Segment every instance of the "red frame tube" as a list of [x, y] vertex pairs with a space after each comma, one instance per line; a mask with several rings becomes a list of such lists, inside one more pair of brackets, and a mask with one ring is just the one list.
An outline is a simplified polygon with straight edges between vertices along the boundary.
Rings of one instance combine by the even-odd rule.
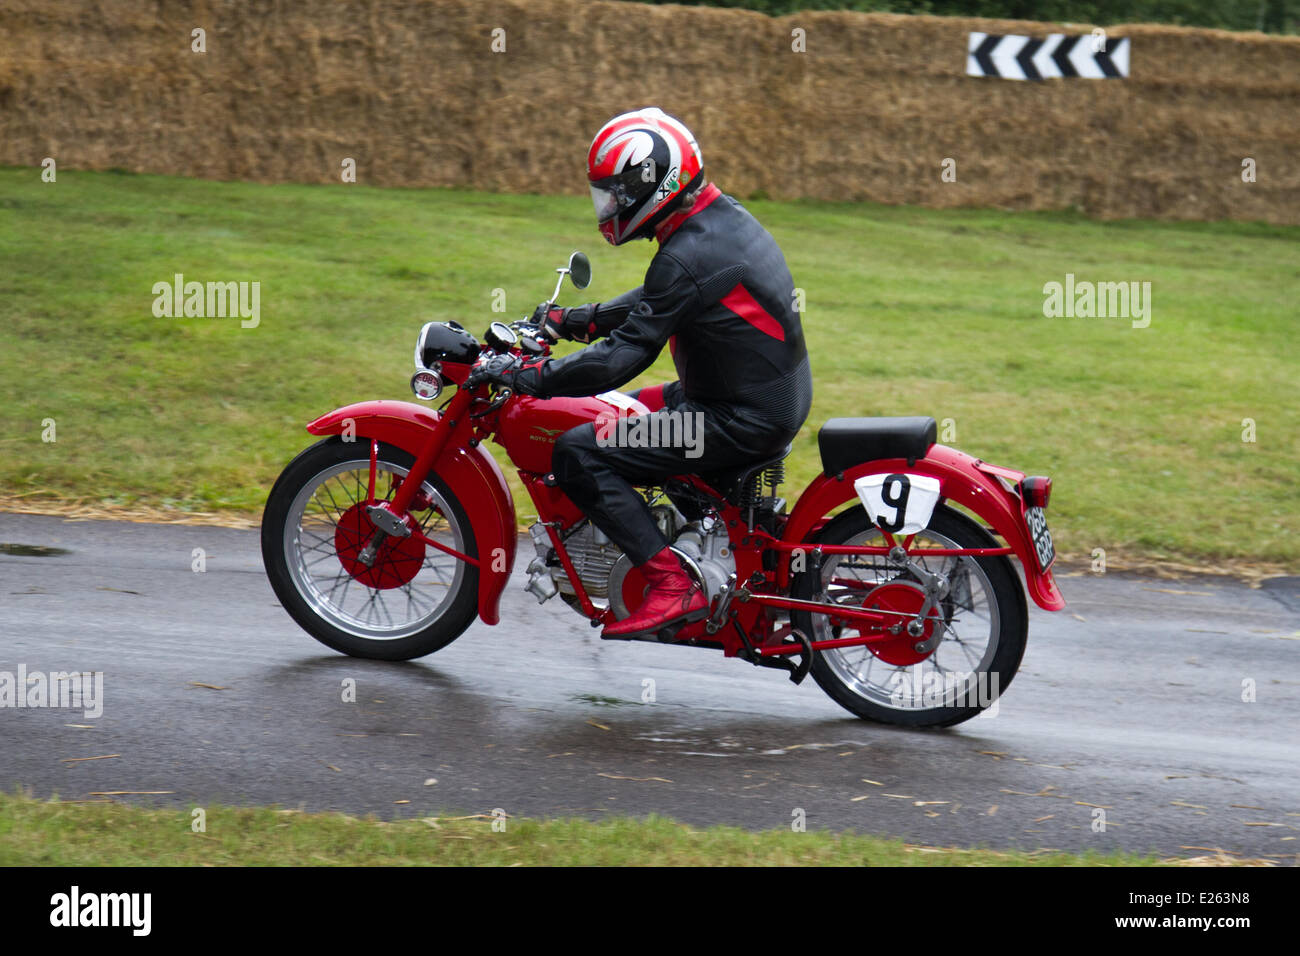
[[471, 390], [460, 388], [449, 404], [445, 413], [417, 456], [416, 460], [389, 505], [389, 509], [399, 518], [405, 518], [409, 507], [422, 482], [437, 460], [453, 435], [467, 424], [466, 414], [473, 397]]

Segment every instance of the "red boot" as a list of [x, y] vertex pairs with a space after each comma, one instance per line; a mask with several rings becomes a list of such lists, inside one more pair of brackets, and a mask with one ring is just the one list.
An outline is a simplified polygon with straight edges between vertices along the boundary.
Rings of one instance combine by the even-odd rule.
[[650, 586], [640, 606], [626, 619], [607, 625], [602, 632], [602, 638], [626, 638], [646, 636], [670, 626], [681, 625], [702, 619], [709, 614], [709, 604], [700, 587], [685, 571], [675, 554], [668, 548], [664, 548], [638, 568]]

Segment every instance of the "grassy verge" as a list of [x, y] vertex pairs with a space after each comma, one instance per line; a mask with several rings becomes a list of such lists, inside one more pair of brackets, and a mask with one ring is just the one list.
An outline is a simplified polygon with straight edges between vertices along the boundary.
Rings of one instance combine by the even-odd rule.
[[113, 803], [74, 804], [0, 795], [0, 865], [82, 866], [297, 865], [619, 865], [694, 866], [749, 865], [926, 866], [1147, 866], [1175, 862], [1131, 854], [1071, 854], [1052, 851], [1023, 852], [920, 847], [878, 837], [824, 832], [748, 831], [732, 827], [693, 828], [662, 818], [597, 821], [505, 819], [504, 830], [494, 830], [491, 817], [433, 817], [395, 822], [268, 808], [205, 807], [205, 832], [194, 832], [191, 812], [141, 809]]
[[[94, 504], [256, 512], [281, 466], [309, 440], [301, 425], [324, 410], [367, 397], [409, 398], [410, 349], [421, 321], [455, 318], [477, 333], [493, 319], [524, 314], [549, 291], [555, 267], [573, 247], [586, 247], [596, 267], [592, 298], [605, 298], [638, 284], [652, 250], [648, 244], [610, 250], [597, 238], [586, 199], [341, 186], [273, 186], [60, 170], [57, 183], [41, 183], [38, 169], [0, 169], [0, 491], [6, 502], [79, 499]], [[756, 201], [748, 204], [782, 244], [806, 303], [805, 321], [816, 378], [816, 401], [788, 469], [790, 500], [817, 471], [816, 426], [833, 415], [931, 414], [946, 425], [943, 440], [992, 461], [1056, 478], [1050, 516], [1060, 551], [1173, 560], [1246, 559], [1300, 567], [1300, 512], [1294, 501], [1300, 394], [1294, 387], [1300, 282], [1295, 229], [1245, 224], [1099, 223], [1068, 215]], [[1150, 281], [1152, 313], [1147, 329], [1120, 318], [1044, 318], [1043, 285], [1069, 273], [1081, 281]], [[261, 282], [260, 324], [242, 329], [238, 319], [154, 317], [152, 286], [178, 273], [188, 280]], [[672, 378], [666, 352], [640, 383]], [[1253, 420], [1256, 441], [1243, 441], [1244, 419]]]

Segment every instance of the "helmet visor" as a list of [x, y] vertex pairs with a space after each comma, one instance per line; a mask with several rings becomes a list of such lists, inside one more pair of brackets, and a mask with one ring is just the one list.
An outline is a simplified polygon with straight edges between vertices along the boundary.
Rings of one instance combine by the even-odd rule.
[[641, 164], [632, 166], [620, 173], [589, 183], [598, 223], [603, 223], [626, 211], [634, 208], [651, 194], [657, 185], [654, 162], [648, 160]]
[[620, 211], [620, 204], [616, 189], [591, 184], [590, 189], [598, 223], [603, 223], [613, 218]]

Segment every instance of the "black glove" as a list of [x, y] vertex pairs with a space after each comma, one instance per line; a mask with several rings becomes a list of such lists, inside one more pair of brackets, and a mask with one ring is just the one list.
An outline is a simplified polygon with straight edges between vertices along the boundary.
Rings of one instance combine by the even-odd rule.
[[511, 387], [512, 383], [509, 378], [510, 373], [521, 363], [519, 357], [509, 353], [494, 355], [490, 360], [474, 368], [471, 372], [466, 382], [467, 388], [474, 388], [486, 382], [491, 382]]
[[540, 384], [540, 366], [544, 363], [538, 362], [524, 363], [518, 356], [508, 353], [495, 356], [483, 364], [473, 369], [466, 383], [466, 387], [472, 389], [485, 382], [491, 382], [510, 389], [517, 394], [538, 395], [537, 389]]
[[568, 339], [584, 343], [589, 343], [592, 329], [590, 327], [595, 307], [590, 305], [567, 308], [557, 307], [546, 301], [536, 308], [530, 322], [537, 327], [553, 342], [557, 342], [561, 339]]

